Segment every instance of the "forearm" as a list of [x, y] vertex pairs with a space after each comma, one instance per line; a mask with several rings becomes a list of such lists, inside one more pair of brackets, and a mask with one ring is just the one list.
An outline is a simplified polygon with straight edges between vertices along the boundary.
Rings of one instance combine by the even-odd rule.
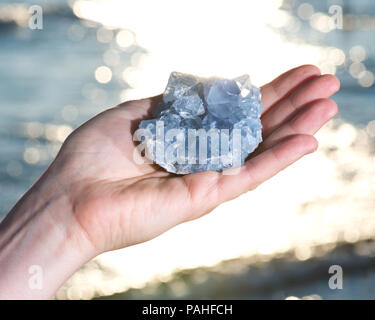
[[83, 237], [79, 238], [82, 233], [76, 232], [78, 227], [70, 211], [71, 207], [68, 196], [63, 188], [57, 188], [55, 179], [53, 182], [46, 174], [16, 205], [0, 225], [0, 299], [47, 299], [52, 297], [56, 291], [69, 277], [75, 270], [94, 256], [93, 252], [90, 248], [90, 243]]

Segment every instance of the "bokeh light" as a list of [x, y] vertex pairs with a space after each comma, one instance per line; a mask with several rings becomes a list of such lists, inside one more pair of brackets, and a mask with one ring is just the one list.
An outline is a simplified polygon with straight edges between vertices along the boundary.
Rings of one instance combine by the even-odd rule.
[[135, 40], [132, 32], [128, 30], [120, 30], [116, 36], [116, 41], [118, 45], [122, 48], [127, 48], [133, 45]]
[[361, 62], [365, 60], [366, 56], [366, 50], [363, 46], [359, 45], [352, 47], [349, 52], [350, 57], [353, 62]]
[[300, 18], [304, 20], [309, 20], [314, 13], [314, 8], [312, 4], [308, 3], [304, 3], [300, 4], [297, 11]]
[[375, 80], [374, 73], [370, 71], [366, 70], [364, 70], [358, 74], [358, 80], [359, 84], [363, 87], [370, 87], [374, 84]]
[[[181, 71], [205, 76], [212, 75], [230, 77], [249, 72], [254, 83], [260, 86], [287, 69], [306, 63], [318, 65], [322, 72], [338, 75], [342, 83], [342, 90], [336, 97], [340, 110], [339, 118], [325, 126], [317, 135], [320, 142], [319, 150], [252, 192], [217, 208], [212, 215], [179, 227], [148, 243], [102, 255], [90, 262], [73, 276], [57, 294], [56, 299], [88, 299], [131, 289], [160, 297], [163, 291], [155, 283], [168, 287], [172, 296], [182, 298], [188, 296], [193, 284], [204, 284], [210, 279], [208, 271], [229, 276], [243, 272], [243, 279], [249, 279], [256, 263], [270, 263], [276, 275], [280, 266], [271, 262], [282, 255], [291, 267], [328, 255], [343, 243], [354, 245], [375, 237], [375, 220], [373, 216], [373, 196], [375, 189], [373, 157], [375, 130], [373, 107], [374, 63], [373, 33], [375, 29], [374, 13], [343, 4], [343, 29], [338, 29], [328, 10], [332, 2], [304, 1], [259, 1], [255, 4], [247, 0], [219, 1], [189, 1], [181, 8], [181, 3], [171, 0], [161, 2], [117, 0], [71, 0], [67, 16], [45, 14], [48, 27], [38, 34], [27, 29], [27, 5], [0, 6], [0, 23], [16, 25], [10, 38], [4, 30], [4, 43], [14, 36], [14, 42], [26, 51], [8, 53], [6, 44], [2, 47], [3, 61], [12, 66], [12, 71], [4, 74], [4, 120], [2, 137], [5, 147], [1, 157], [4, 181], [0, 185], [3, 196], [2, 215], [17, 199], [13, 194], [21, 196], [49, 164], [73, 129], [97, 113], [122, 101], [156, 95], [163, 91], [170, 71]], [[313, 292], [291, 292], [282, 297], [288, 299], [322, 299]], [[178, 271], [195, 269], [191, 281], [179, 278]], [[224, 269], [222, 261], [235, 260], [230, 268]], [[7, 70], [9, 66], [4, 64], [1, 70]]]
[[112, 73], [111, 69], [105, 66], [99, 66], [95, 71], [95, 79], [100, 83], [107, 83], [111, 81], [112, 77]]

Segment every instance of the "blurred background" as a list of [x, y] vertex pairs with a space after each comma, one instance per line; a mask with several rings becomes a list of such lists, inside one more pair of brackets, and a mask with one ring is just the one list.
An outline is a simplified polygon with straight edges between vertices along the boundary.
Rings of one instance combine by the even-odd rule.
[[[180, 71], [204, 76], [213, 75], [229, 77], [249, 73], [254, 83], [259, 86], [288, 69], [305, 63], [318, 65], [324, 73], [332, 73], [339, 77], [342, 84], [340, 92], [333, 97], [340, 109], [339, 115], [319, 132], [320, 149], [253, 191], [219, 207], [211, 214], [199, 220], [182, 225], [147, 243], [101, 255], [80, 269], [57, 293], [56, 299], [90, 299], [94, 298], [139, 299], [145, 298], [322, 299], [375, 299], [375, 167], [374, 163], [375, 127], [375, 41], [375, 3], [371, 0], [342, 1], [334, 0], [221, 1], [175, 0], [146, 1], [110, 0], [28, 0], [14, 1], [0, 0], [0, 220], [51, 162], [67, 135], [80, 124], [99, 112], [126, 100], [158, 94], [163, 91], [171, 71]], [[344, 272], [343, 290], [331, 290], [328, 285], [330, 265], [340, 265]], [[40, 5], [43, 10], [43, 30], [29, 29], [30, 5]]]

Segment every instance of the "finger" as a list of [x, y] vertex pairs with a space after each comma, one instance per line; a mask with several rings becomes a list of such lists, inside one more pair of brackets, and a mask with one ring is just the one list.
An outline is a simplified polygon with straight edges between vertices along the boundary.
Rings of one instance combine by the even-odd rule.
[[180, 179], [184, 187], [179, 190], [183, 190], [192, 205], [191, 210], [186, 220], [196, 219], [203, 214], [210, 211], [221, 203], [232, 199], [254, 188], [263, 182], [267, 180], [299, 159], [303, 156], [316, 150], [317, 146], [317, 142], [315, 138], [309, 135], [297, 135], [288, 138], [246, 162], [244, 166], [238, 169], [229, 169], [236, 170], [234, 174], [228, 174], [229, 170], [223, 173], [214, 172], [210, 171], [187, 175]]
[[257, 187], [260, 184], [267, 180], [299, 159], [303, 156], [316, 150], [317, 146], [317, 141], [313, 136], [307, 135], [297, 135], [290, 137], [255, 157], [247, 161], [240, 171], [238, 175], [222, 175], [219, 184], [219, 189], [222, 193], [221, 197], [229, 200]]
[[[290, 70], [281, 75], [271, 82], [265, 85], [261, 89], [262, 95], [263, 113], [273, 104], [284, 97], [286, 95], [294, 88], [309, 78], [320, 75], [320, 70], [316, 66], [310, 65], [304, 65]], [[128, 101], [120, 104], [118, 107], [123, 108], [131, 108], [138, 109], [137, 112], [141, 111], [143, 115], [148, 115], [153, 108], [161, 101], [163, 95], [159, 95], [141, 100]]]
[[267, 149], [285, 137], [297, 134], [305, 134], [312, 135], [316, 133], [323, 125], [337, 114], [338, 110], [337, 104], [333, 100], [327, 99], [320, 99], [311, 103], [305, 107], [293, 118], [277, 129], [265, 139], [260, 148], [257, 152]]
[[335, 76], [327, 74], [317, 77], [306, 82], [300, 86], [288, 96], [279, 102], [262, 117], [262, 121], [263, 129], [262, 133], [264, 139], [291, 117], [296, 114], [296, 112], [305, 105], [315, 100], [323, 98], [327, 98], [334, 94], [340, 88], [340, 82]]
[[310, 65], [304, 65], [290, 70], [281, 75], [271, 82], [265, 85], [261, 88], [263, 109], [264, 114], [269, 108], [289, 94], [294, 89], [302, 83], [307, 80], [320, 75], [320, 70], [316, 66]]
[[137, 100], [132, 100], [124, 102], [113, 108], [117, 112], [122, 112], [127, 118], [138, 119], [144, 119], [152, 117], [152, 111], [162, 100], [162, 95], [153, 96], [153, 97]]

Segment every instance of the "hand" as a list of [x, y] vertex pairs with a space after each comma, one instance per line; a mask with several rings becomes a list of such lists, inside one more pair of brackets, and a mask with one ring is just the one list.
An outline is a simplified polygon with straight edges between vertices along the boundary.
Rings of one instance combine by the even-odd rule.
[[260, 145], [255, 155], [250, 158], [239, 174], [227, 176], [217, 172], [205, 172], [181, 176], [171, 174], [155, 165], [134, 166], [133, 157], [135, 145], [132, 139], [132, 135], [140, 120], [150, 116], [150, 111], [161, 97], [127, 102], [113, 109], [108, 110], [88, 122], [74, 133], [63, 147], [60, 155], [71, 172], [78, 172], [70, 178], [72, 184], [71, 197], [74, 217], [93, 246], [100, 252], [131, 245], [151, 239], [180, 223], [197, 218], [211, 211], [220, 204], [254, 188], [307, 153], [314, 151], [317, 147], [317, 142], [312, 136], [323, 124], [337, 113], [337, 105], [327, 98], [339, 88], [338, 79], [331, 75], [319, 76], [319, 70], [312, 66], [304, 66], [287, 72], [269, 84], [262, 87], [264, 111], [262, 117], [264, 142]]
[[[162, 96], [136, 101], [130, 101], [108, 110], [94, 117], [72, 133], [65, 142], [54, 162], [34, 188], [34, 193], [47, 200], [41, 203], [50, 202], [57, 197], [63, 205], [54, 210], [50, 209], [48, 217], [63, 230], [63, 233], [77, 249], [76, 256], [82, 251], [87, 260], [102, 252], [129, 246], [152, 239], [176, 225], [199, 217], [213, 210], [216, 206], [256, 187], [303, 156], [316, 150], [317, 142], [312, 135], [325, 123], [337, 114], [337, 106], [329, 97], [339, 89], [339, 80], [331, 75], [321, 75], [316, 67], [307, 65], [289, 71], [261, 88], [264, 111], [262, 116], [263, 132], [263, 142], [240, 170], [239, 174], [227, 175], [216, 172], [204, 172], [182, 176], [171, 174], [153, 164], [136, 165], [133, 160], [135, 144], [131, 136], [141, 120], [150, 117], [151, 110]], [[16, 208], [11, 216], [21, 215]]]

